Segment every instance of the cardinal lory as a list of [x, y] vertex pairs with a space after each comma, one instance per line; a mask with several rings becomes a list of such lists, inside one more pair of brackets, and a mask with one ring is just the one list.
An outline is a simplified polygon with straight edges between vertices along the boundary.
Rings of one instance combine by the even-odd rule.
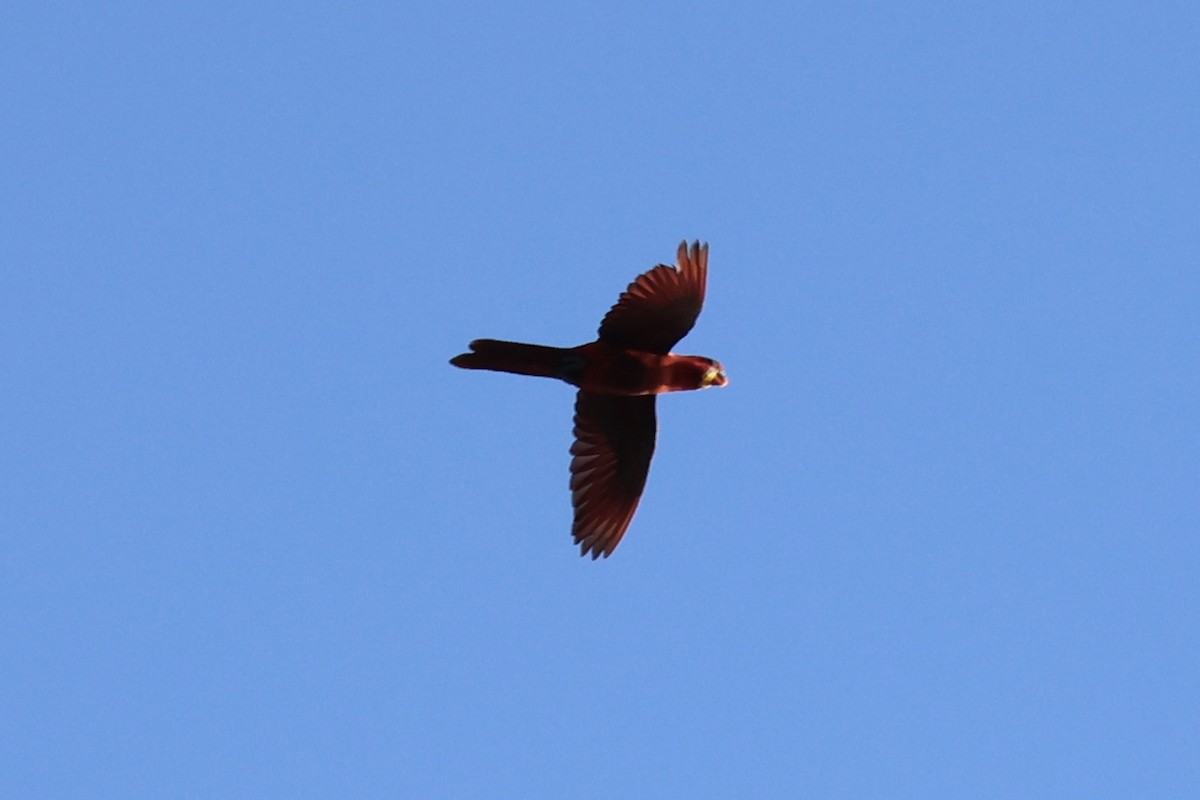
[[708, 246], [695, 241], [689, 249], [686, 241], [679, 245], [676, 267], [661, 264], [637, 277], [601, 321], [597, 341], [568, 349], [488, 339], [471, 341], [469, 351], [450, 360], [457, 367], [557, 378], [579, 388], [576, 398], [570, 484], [574, 511], [572, 534], [583, 555], [607, 557], [614, 551], [633, 518], [646, 481], [656, 439], [655, 394], [727, 385], [727, 378], [721, 364], [707, 357], [674, 355], [670, 349], [691, 330], [700, 312], [706, 292]]

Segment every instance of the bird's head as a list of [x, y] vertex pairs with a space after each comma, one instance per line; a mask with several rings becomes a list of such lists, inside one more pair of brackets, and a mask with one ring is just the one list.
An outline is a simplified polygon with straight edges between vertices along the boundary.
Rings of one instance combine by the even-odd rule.
[[722, 365], [717, 361], [710, 359], [705, 359], [710, 363], [701, 376], [699, 388], [707, 388], [713, 386], [724, 386], [728, 384], [728, 379]]

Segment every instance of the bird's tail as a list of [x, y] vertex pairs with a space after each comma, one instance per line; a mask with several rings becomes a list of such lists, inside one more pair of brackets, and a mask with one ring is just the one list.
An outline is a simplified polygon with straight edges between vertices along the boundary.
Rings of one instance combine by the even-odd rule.
[[461, 354], [451, 359], [449, 363], [460, 368], [498, 371], [532, 376], [562, 378], [570, 349], [488, 339], [470, 341], [469, 348], [472, 352]]

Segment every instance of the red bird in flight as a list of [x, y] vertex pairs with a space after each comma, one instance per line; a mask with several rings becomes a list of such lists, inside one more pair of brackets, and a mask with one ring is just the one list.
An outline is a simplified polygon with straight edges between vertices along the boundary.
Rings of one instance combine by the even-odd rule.
[[691, 330], [702, 308], [706, 291], [708, 246], [684, 241], [679, 245], [676, 266], [661, 264], [637, 277], [602, 320], [597, 341], [569, 349], [488, 339], [470, 341], [469, 351], [449, 361], [459, 368], [488, 370], [559, 379], [579, 388], [576, 398], [570, 484], [574, 514], [572, 534], [583, 555], [610, 556], [631, 522], [644, 488], [656, 441], [656, 394], [726, 385], [728, 380], [721, 364], [707, 357], [674, 355], [670, 349]]

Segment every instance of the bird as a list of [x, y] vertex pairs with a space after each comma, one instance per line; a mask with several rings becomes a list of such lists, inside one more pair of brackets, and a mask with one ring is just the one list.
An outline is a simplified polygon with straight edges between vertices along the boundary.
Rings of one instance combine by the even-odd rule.
[[491, 339], [477, 339], [468, 343], [469, 352], [450, 358], [450, 365], [469, 370], [484, 370], [558, 379], [576, 387], [570, 484], [573, 510], [572, 535], [583, 556], [609, 558], [630, 526], [645, 486], [657, 437], [656, 396], [663, 393], [725, 386], [729, 383], [724, 367], [711, 357], [673, 354], [672, 348], [693, 328], [705, 300], [708, 269], [708, 243], [683, 241], [678, 247], [676, 265], [658, 264], [632, 281], [601, 321], [595, 342], [564, 348]]

